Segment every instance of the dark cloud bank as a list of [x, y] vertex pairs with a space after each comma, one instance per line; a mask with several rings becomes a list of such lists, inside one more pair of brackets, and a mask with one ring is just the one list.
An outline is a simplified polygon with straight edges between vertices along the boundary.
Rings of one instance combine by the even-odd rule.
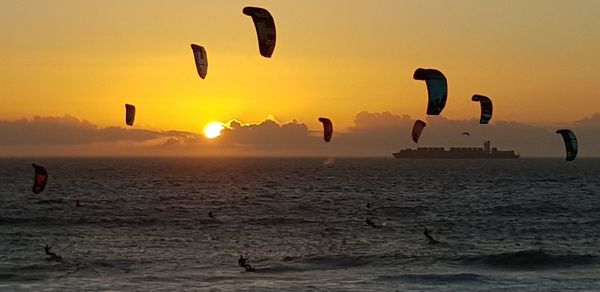
[[[354, 156], [378, 156], [391, 157], [391, 153], [402, 148], [418, 146], [409, 137], [415, 119], [406, 115], [400, 116], [388, 112], [380, 113], [359, 112], [355, 117], [353, 126], [347, 129], [339, 129], [334, 126], [334, 134], [331, 143], [323, 143], [320, 129], [312, 130], [302, 123], [297, 121], [282, 123], [268, 119], [256, 124], [246, 124], [233, 120], [218, 139], [210, 140], [197, 133], [178, 131], [159, 131], [131, 128], [114, 127], [100, 128], [90, 122], [70, 116], [58, 117], [40, 117], [0, 122], [0, 156], [308, 156], [331, 157]], [[479, 125], [477, 120], [452, 120], [432, 116], [426, 118], [427, 125], [419, 142], [419, 146], [470, 146], [481, 145], [484, 140], [491, 140], [492, 144], [502, 149], [516, 149], [522, 156], [553, 157], [565, 156], [561, 137], [553, 132], [558, 128], [529, 125], [517, 122], [495, 121], [488, 125]], [[600, 113], [561, 127], [573, 129], [577, 136], [580, 146], [579, 155], [585, 157], [600, 157]], [[471, 136], [461, 136], [464, 131], [470, 132]]]

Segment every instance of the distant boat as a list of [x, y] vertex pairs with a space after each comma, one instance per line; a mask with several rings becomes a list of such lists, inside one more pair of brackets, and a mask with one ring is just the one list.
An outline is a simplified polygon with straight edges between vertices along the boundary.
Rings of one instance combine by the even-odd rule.
[[513, 150], [498, 150], [495, 146], [492, 149], [490, 141], [485, 141], [483, 145], [485, 147], [451, 147], [448, 151], [443, 147], [419, 147], [415, 149], [407, 148], [395, 153], [392, 153], [395, 158], [400, 159], [516, 159], [521, 156]]

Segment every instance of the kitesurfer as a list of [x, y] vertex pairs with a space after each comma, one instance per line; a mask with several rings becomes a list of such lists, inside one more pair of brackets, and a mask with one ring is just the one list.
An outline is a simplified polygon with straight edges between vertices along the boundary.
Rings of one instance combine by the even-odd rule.
[[238, 265], [241, 267], [245, 268], [246, 272], [252, 272], [256, 270], [249, 264], [245, 262], [250, 258], [248, 257], [244, 258], [243, 254], [242, 256], [241, 254], [240, 257], [238, 260]]
[[45, 250], [45, 254], [50, 255], [55, 255], [54, 253], [49, 250], [52, 248], [52, 247], [47, 244], [46, 245], [44, 248]]
[[365, 221], [368, 225], [374, 228], [378, 228], [381, 227], [375, 224], [375, 223], [370, 220], [371, 219], [367, 217]]
[[242, 267], [246, 268], [248, 264], [245, 262], [250, 258], [248, 257], [244, 258], [243, 254], [242, 256], [241, 254], [240, 257], [238, 260], [238, 264], [241, 268]]
[[215, 219], [214, 215], [213, 214], [211, 210], [210, 212], [209, 210], [208, 215], [211, 219]]
[[62, 258], [55, 253], [51, 251], [50, 251], [52, 247], [47, 244], [46, 244], [45, 248], [44, 246], [45, 254], [51, 256], [51, 259], [55, 260], [59, 260]]
[[428, 228], [426, 227], [425, 226], [423, 234], [426, 236], [430, 243], [438, 243], [438, 241], [434, 239], [430, 233], [430, 230], [426, 229]]
[[75, 206], [77, 207], [81, 207], [81, 205], [79, 200], [76, 200], [76, 202]]

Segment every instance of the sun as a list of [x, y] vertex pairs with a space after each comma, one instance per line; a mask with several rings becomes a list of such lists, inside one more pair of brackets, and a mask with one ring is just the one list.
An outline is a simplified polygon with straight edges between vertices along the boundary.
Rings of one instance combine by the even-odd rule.
[[207, 138], [212, 139], [217, 137], [220, 136], [221, 132], [224, 128], [223, 124], [219, 122], [210, 122], [204, 129], [204, 134]]
[[212, 139], [217, 137], [221, 135], [221, 132], [224, 128], [223, 124], [219, 122], [210, 122], [204, 129], [204, 134], [207, 138]]

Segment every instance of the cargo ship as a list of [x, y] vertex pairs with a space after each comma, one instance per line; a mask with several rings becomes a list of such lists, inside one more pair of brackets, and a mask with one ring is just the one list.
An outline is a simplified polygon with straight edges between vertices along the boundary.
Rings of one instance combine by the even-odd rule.
[[392, 153], [395, 158], [400, 159], [515, 159], [519, 158], [519, 154], [512, 150], [499, 150], [495, 147], [491, 147], [491, 141], [485, 141], [482, 147], [450, 147], [449, 151], [442, 147], [419, 147], [415, 149], [407, 148], [395, 153]]

